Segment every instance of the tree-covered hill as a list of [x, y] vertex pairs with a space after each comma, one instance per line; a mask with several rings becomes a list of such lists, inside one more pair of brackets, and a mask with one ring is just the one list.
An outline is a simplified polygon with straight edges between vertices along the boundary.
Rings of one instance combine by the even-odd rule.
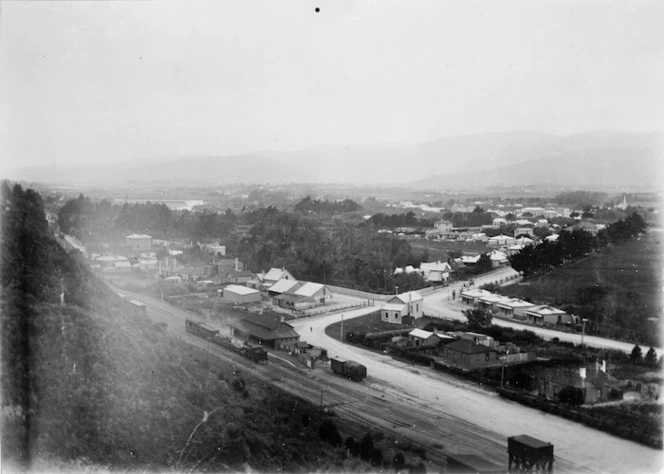
[[364, 469], [355, 461], [343, 460], [343, 450], [320, 442], [318, 432], [325, 417], [317, 408], [252, 379], [242, 379], [226, 364], [171, 336], [161, 324], [153, 324], [145, 314], [139, 314], [101, 283], [75, 255], [67, 254], [48, 233], [39, 194], [4, 184], [2, 188], [2, 468], [9, 471], [26, 470], [70, 472], [82, 468], [124, 469], [155, 472], [164, 470], [235, 471], [244, 469], [302, 471], [324, 470], [341, 471]]

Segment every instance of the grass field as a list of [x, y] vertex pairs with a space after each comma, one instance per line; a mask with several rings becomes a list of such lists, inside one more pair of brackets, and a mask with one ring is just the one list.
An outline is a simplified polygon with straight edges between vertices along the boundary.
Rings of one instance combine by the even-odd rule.
[[[366, 334], [385, 331], [404, 329], [412, 329], [412, 326], [399, 324], [388, 323], [381, 321], [379, 310], [375, 312], [361, 317], [351, 319], [343, 322], [343, 330], [344, 334], [349, 332], [364, 333]], [[325, 330], [327, 335], [340, 341], [340, 334], [341, 322], [328, 326]]]
[[[501, 293], [516, 297], [526, 298], [536, 303], [548, 303], [590, 319], [589, 332], [616, 338], [629, 339], [656, 345], [659, 332], [659, 319], [663, 309], [662, 294], [663, 281], [662, 274], [662, 245], [659, 239], [664, 236], [657, 230], [647, 234], [621, 245], [613, 246], [581, 260], [557, 269], [542, 277], [503, 289]], [[656, 322], [648, 319], [657, 318]]]

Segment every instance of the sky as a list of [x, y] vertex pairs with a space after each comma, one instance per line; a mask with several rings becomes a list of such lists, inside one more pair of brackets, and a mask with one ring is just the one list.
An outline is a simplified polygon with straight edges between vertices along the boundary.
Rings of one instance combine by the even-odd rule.
[[3, 2], [0, 6], [0, 162], [23, 166], [51, 163], [97, 163], [203, 155], [226, 155], [268, 150], [295, 150], [319, 145], [417, 143], [444, 137], [492, 131], [527, 130], [566, 134], [600, 130], [649, 132], [664, 129], [664, 1], [513, 0], [487, 1], [397, 0], [177, 1], [145, 1]]

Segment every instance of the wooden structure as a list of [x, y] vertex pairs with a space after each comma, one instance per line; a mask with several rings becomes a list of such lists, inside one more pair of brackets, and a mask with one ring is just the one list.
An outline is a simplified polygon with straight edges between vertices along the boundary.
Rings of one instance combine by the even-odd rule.
[[552, 472], [554, 459], [553, 450], [553, 444], [542, 441], [527, 435], [511, 436], [508, 440], [509, 472]]

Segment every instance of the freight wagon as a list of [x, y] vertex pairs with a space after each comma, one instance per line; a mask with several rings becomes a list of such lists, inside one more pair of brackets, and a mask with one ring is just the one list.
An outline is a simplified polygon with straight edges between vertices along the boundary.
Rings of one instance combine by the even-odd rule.
[[338, 358], [331, 358], [331, 368], [333, 372], [354, 381], [360, 381], [365, 378], [367, 374], [367, 370], [365, 366], [352, 360], [344, 361]]
[[262, 346], [253, 344], [243, 344], [233, 339], [219, 335], [219, 330], [203, 322], [197, 322], [190, 320], [186, 320], [185, 325], [187, 331], [209, 341], [214, 344], [218, 345], [241, 355], [257, 363], [267, 363], [268, 359], [268, 353]]

